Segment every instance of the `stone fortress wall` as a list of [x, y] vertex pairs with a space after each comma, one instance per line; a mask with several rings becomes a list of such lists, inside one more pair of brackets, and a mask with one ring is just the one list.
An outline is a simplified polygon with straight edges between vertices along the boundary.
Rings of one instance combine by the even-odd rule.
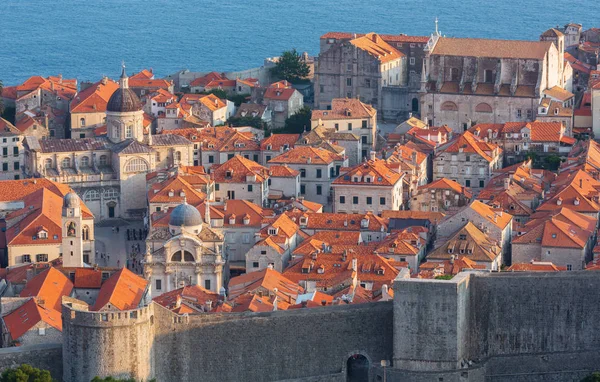
[[66, 305], [63, 309], [63, 364], [65, 381], [89, 381], [95, 376], [133, 377], [143, 381], [153, 377], [160, 381], [346, 381], [346, 360], [354, 354], [363, 354], [371, 363], [370, 379], [377, 380], [384, 375], [379, 361], [391, 360], [393, 365], [385, 370], [387, 381], [567, 381], [578, 380], [600, 366], [600, 278], [596, 272], [584, 271], [546, 274], [496, 273], [461, 273], [451, 280], [398, 279], [395, 283], [395, 301], [275, 312], [179, 316], [154, 303], [147, 307], [127, 312], [79, 312]]

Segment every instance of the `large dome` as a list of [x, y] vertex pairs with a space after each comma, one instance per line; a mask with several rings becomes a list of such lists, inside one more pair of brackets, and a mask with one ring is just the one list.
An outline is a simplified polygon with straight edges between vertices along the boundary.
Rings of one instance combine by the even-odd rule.
[[142, 110], [142, 106], [139, 99], [132, 89], [126, 88], [121, 87], [114, 92], [110, 98], [107, 105], [107, 112], [130, 112]]
[[194, 207], [184, 202], [184, 204], [179, 205], [172, 211], [168, 225], [177, 227], [184, 226], [198, 226], [202, 224], [202, 218], [200, 212]]

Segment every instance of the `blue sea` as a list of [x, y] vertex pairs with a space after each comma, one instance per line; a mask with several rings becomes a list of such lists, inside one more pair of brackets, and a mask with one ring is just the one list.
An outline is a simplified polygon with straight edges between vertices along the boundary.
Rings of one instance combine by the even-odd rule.
[[438, 17], [441, 32], [447, 36], [519, 39], [536, 39], [545, 29], [570, 22], [581, 22], [584, 27], [599, 26], [600, 4], [597, 0], [575, 0], [568, 2], [541, 2], [537, 0], [505, 1], [475, 0], [442, 0], [438, 1], [406, 0], [221, 0], [215, 1], [169, 0], [0, 0], [0, 79], [7, 85], [14, 85], [33, 75], [52, 75], [61, 74], [65, 77], [96, 81], [103, 75], [118, 76], [122, 59], [130, 71], [138, 71], [142, 68], [152, 68], [157, 76], [161, 77], [185, 68], [195, 71], [229, 71], [261, 66], [265, 57], [275, 56], [290, 48], [317, 54], [319, 49], [319, 36], [328, 31], [349, 31], [429, 35], [434, 29], [434, 18]]

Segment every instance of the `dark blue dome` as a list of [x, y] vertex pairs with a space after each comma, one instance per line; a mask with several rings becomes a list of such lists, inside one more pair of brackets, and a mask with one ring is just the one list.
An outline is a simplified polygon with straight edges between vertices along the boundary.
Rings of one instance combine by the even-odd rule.
[[186, 203], [179, 205], [172, 211], [169, 222], [169, 225], [174, 226], [197, 226], [202, 224], [202, 218], [200, 212], [194, 207]]

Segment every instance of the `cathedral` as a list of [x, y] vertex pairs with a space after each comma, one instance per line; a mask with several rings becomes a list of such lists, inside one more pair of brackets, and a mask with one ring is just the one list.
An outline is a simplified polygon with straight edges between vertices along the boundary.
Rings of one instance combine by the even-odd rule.
[[206, 222], [204, 222], [200, 213], [194, 206], [187, 204], [185, 199], [183, 203], [169, 210], [169, 214], [164, 218], [168, 220], [168, 224], [163, 224], [159, 221], [153, 225], [146, 240], [146, 254], [144, 266], [145, 279], [150, 280], [152, 297], [186, 286], [198, 285], [210, 291], [218, 293], [224, 293], [223, 284], [223, 272], [225, 261], [221, 254], [224, 240], [223, 235], [217, 232], [211, 228], [209, 207], [207, 203], [205, 212]]
[[41, 139], [29, 136], [24, 140], [25, 160], [25, 175], [31, 177], [44, 177], [51, 180], [67, 184], [74, 189], [89, 208], [97, 220], [119, 217], [126, 218], [142, 218], [146, 212], [146, 173], [181, 165], [188, 166], [193, 165], [193, 143], [180, 135], [152, 135], [151, 131], [144, 131], [144, 112], [139, 98], [129, 86], [129, 80], [124, 65], [118, 87], [109, 99], [106, 109], [106, 136], [99, 136], [92, 138], [64, 139]]

